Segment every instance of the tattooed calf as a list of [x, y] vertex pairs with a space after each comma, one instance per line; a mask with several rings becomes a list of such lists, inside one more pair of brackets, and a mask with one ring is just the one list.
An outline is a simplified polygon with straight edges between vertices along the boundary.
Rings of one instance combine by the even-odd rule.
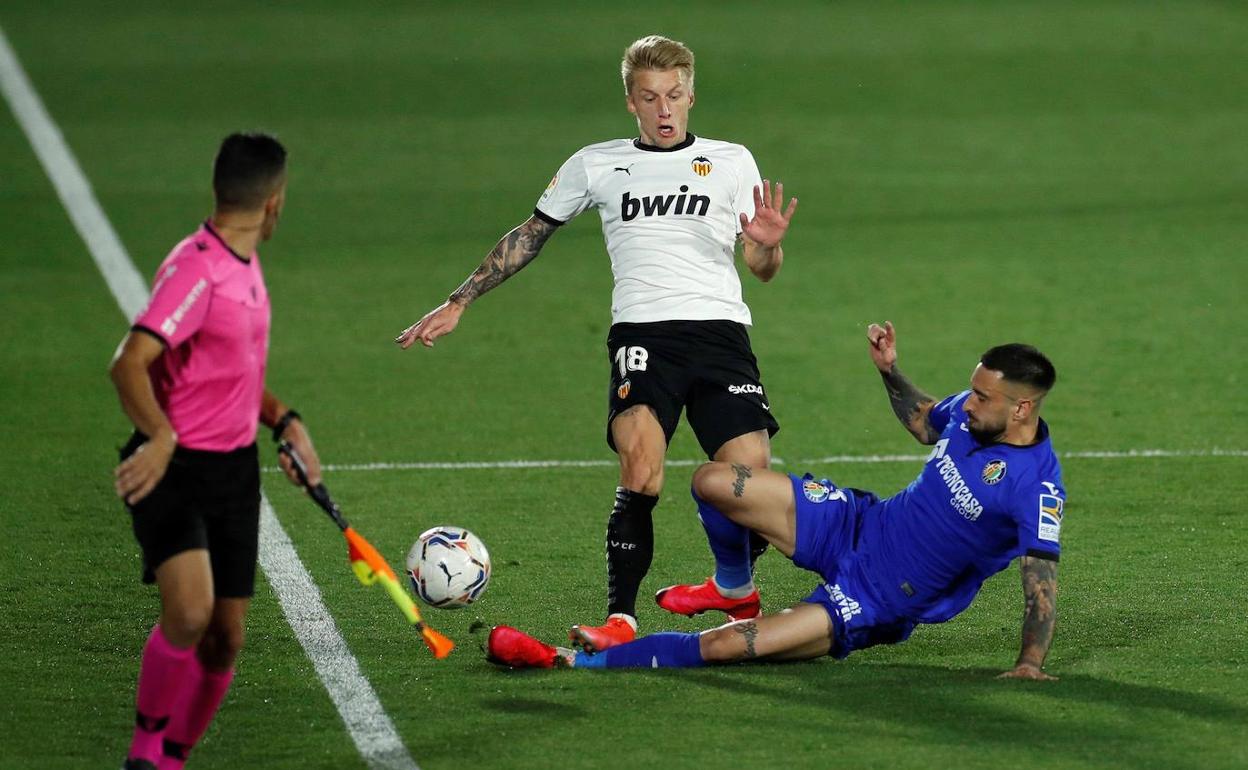
[[745, 658], [753, 658], [758, 657], [755, 648], [755, 643], [758, 633], [757, 624], [753, 621], [747, 621], [742, 623], [732, 626], [733, 630], [740, 634], [744, 637], [746, 645], [745, 654]]

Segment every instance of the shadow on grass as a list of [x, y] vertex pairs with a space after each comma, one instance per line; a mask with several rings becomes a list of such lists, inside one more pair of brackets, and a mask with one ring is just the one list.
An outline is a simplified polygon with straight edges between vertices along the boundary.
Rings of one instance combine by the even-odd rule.
[[[504, 676], [533, 676], [532, 684], [560, 682], [564, 687], [593, 689], [612, 679], [629, 681], [626, 699], [643, 692], [656, 699], [651, 705], [712, 725], [718, 716], [735, 711], [749, 716], [745, 732], [757, 737], [782, 734], [792, 746], [822, 744], [832, 729], [840, 735], [901, 742], [897, 745], [994, 748], [1001, 751], [1027, 750], [1078, 764], [1111, 761], [1135, 767], [1190, 763], [1194, 757], [1217, 755], [1248, 720], [1248, 707], [1222, 697], [1068, 673], [1055, 682], [997, 680], [998, 669], [980, 668], [960, 669], [908, 663], [838, 663], [822, 662], [686, 669], [574, 672], [498, 672]], [[545, 699], [492, 697], [481, 704], [499, 712], [544, 718], [567, 713], [567, 693]], [[1204, 721], [1212, 730], [1190, 729]]]
[[519, 714], [536, 716], [545, 718], [555, 716], [563, 720], [580, 717], [584, 715], [568, 709], [567, 703], [563, 700], [541, 700], [534, 698], [522, 698], [498, 697], [479, 700], [478, 704], [483, 708], [510, 714]]
[[[768, 699], [814, 713], [824, 712], [833, 723], [877, 725], [923, 743], [953, 746], [1026, 746], [1077, 761], [1105, 761], [1109, 756], [1133, 766], [1152, 766], [1172, 760], [1181, 764], [1206, 751], [1218, 752], [1218, 746], [1204, 743], [1196, 731], [1179, 729], [1177, 720], [1205, 722], [1227, 741], [1248, 722], [1248, 707], [1216, 696], [1076, 674], [1065, 675], [1055, 682], [997, 680], [998, 668], [951, 669], [938, 666], [886, 663], [812, 667], [798, 663], [752, 667], [740, 666], [715, 669], [645, 671], [642, 675], [741, 696], [744, 702]], [[794, 723], [791, 714], [773, 727], [801, 733], [803, 722]], [[766, 730], [767, 717], [755, 710], [750, 717]], [[827, 727], [807, 722], [811, 738]]]
[[[843, 664], [834, 684], [839, 694], [854, 694], [856, 710], [872, 695], [903, 694], [909, 699], [932, 698], [930, 705], [934, 707], [954, 696], [960, 700], [978, 695], [993, 697], [1012, 694], [1031, 694], [1092, 705], [1155, 709], [1207, 720], [1241, 725], [1248, 722], [1248, 707], [1213, 696], [1147, 685], [1115, 681], [1079, 674], [1063, 674], [1057, 682], [1033, 682], [996, 679], [1001, 669], [980, 668], [958, 669], [912, 664], [877, 663], [853, 666]], [[644, 676], [684, 678], [705, 686], [755, 695], [792, 699], [794, 691], [782, 681], [773, 686], [731, 676], [736, 671], [747, 672], [746, 665], [688, 670], [646, 670]], [[812, 676], [807, 662], [770, 664], [753, 668], [753, 672], [764, 672], [769, 677], [810, 681], [824, 678]]]

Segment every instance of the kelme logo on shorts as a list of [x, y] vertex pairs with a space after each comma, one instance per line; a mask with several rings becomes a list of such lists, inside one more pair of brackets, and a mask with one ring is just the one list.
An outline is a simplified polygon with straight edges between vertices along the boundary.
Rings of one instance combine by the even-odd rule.
[[1006, 462], [1000, 459], [991, 461], [985, 465], [981, 474], [982, 481], [988, 485], [994, 485], [1001, 481], [1006, 475]]
[[828, 499], [832, 491], [823, 483], [810, 479], [803, 481], [803, 492], [807, 499], [814, 503], [821, 503]]

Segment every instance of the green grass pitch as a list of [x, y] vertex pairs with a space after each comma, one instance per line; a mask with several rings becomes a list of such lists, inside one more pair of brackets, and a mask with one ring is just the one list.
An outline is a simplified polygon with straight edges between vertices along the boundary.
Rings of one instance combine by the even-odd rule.
[[[139, 269], [149, 279], [161, 257], [209, 211], [210, 156], [225, 132], [254, 127], [276, 131], [292, 151], [289, 207], [276, 239], [261, 251], [275, 307], [269, 385], [302, 411], [327, 463], [613, 458], [603, 441], [610, 273], [594, 213], [566, 226], [529, 268], [475, 306], [437, 348], [400, 353], [389, 340], [463, 280], [501, 233], [526, 217], [550, 176], [575, 148], [632, 132], [618, 80], [618, 55], [631, 39], [657, 30], [690, 43], [699, 58], [693, 132], [746, 143], [767, 175], [801, 199], [780, 276], [768, 286], [743, 277], [755, 321], [753, 341], [782, 431], [773, 446], [788, 467], [889, 494], [910, 481], [919, 463], [825, 463], [799, 469], [799, 459], [919, 452], [895, 421], [864, 349], [865, 324], [890, 318], [898, 327], [903, 369], [923, 388], [941, 395], [963, 387], [979, 351], [1008, 339], [1030, 340], [1054, 357], [1060, 378], [1045, 410], [1059, 451], [1174, 450], [1183, 456], [1064, 460], [1068, 497], [1057, 629], [1046, 685], [994, 681], [1016, 654], [1022, 608], [1016, 568], [994, 578], [964, 616], [841, 662], [632, 673], [503, 672], [485, 662], [471, 623], [510, 623], [554, 640], [573, 622], [598, 622], [604, 605], [602, 535], [615, 481], [614, 469], [336, 471], [326, 479], [350, 519], [396, 564], [419, 531], [439, 522], [472, 527], [491, 547], [496, 571], [489, 593], [472, 609], [428, 614], [460, 647], [448, 661], [433, 662], [379, 590], [362, 590], [346, 567], [341, 540], [321, 514], [274, 474], [266, 491], [353, 652], [421, 767], [1244, 767], [1248, 762], [1245, 590], [1248, 479], [1244, 293], [1248, 290], [1248, 11], [1232, 2], [681, 2], [656, 6], [535, 3], [107, 3], [5, 1], [2, 25]], [[128, 430], [104, 370], [127, 326], [10, 112], [0, 109], [0, 422], [4, 556], [0, 560], [0, 768], [116, 767], [127, 747], [138, 652], [158, 608], [155, 593], [138, 585], [139, 555], [110, 484], [116, 449]], [[356, 768], [365, 766], [264, 579], [260, 581], [235, 687], [190, 767]], [[711, 565], [680, 466], [672, 468], [656, 517], [658, 553], [643, 592], [706, 575]], [[771, 553], [759, 568], [766, 610], [805, 596], [816, 581]], [[711, 621], [674, 619], [642, 601], [643, 628], [701, 629]], [[698, 445], [682, 427], [670, 456], [693, 461]]]

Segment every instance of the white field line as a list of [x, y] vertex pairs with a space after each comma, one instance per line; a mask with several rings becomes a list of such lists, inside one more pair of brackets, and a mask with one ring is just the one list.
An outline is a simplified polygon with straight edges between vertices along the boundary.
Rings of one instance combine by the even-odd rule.
[[[585, 460], [553, 460], [516, 460], [440, 462], [436, 461], [416, 462], [380, 462], [329, 464], [323, 466], [324, 471], [450, 470], [513, 469], [547, 469], [617, 467], [618, 462], [613, 459]], [[1139, 449], [1135, 450], [1098, 450], [1058, 452], [1060, 459], [1120, 459], [1206, 457], [1248, 457], [1248, 450], [1227, 449], [1190, 450]], [[788, 461], [773, 457], [772, 465], [802, 467], [829, 464], [873, 464], [921, 461], [927, 459], [928, 454], [890, 454], [886, 455], [837, 455]], [[665, 462], [668, 467], [691, 467], [703, 464], [704, 460], [670, 459]], [[265, 467], [266, 472], [278, 471], [277, 467]]]
[[[284, 613], [341, 716], [354, 743], [369, 767], [381, 770], [419, 770], [340, 633], [313, 582], [267, 499], [263, 497], [259, 561], [281, 604]], [[72, 221], [127, 319], [133, 319], [145, 306], [148, 296], [147, 288], [94, 195], [90, 185], [29, 80], [0, 27], [0, 88], [45, 170]]]

